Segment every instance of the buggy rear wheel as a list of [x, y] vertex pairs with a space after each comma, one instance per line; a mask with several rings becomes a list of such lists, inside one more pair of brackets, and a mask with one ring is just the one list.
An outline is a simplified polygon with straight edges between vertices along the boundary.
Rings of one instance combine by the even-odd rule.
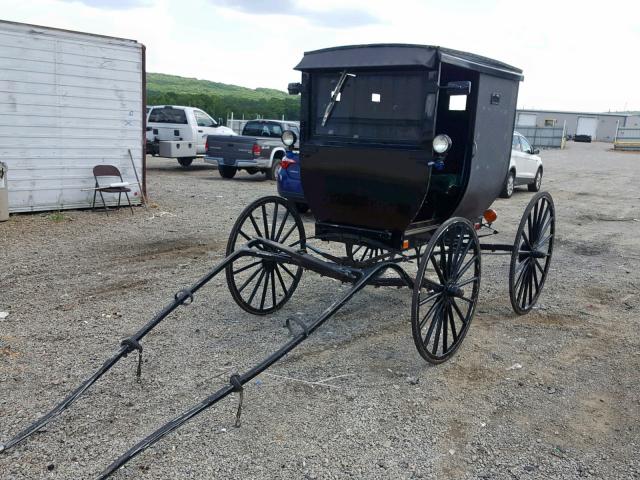
[[511, 257], [509, 277], [509, 290], [511, 303], [515, 312], [520, 315], [528, 313], [537, 301], [546, 280], [553, 250], [553, 244], [555, 232], [555, 208], [551, 195], [545, 191], [534, 196], [525, 209], [516, 234], [513, 251]]
[[453, 217], [441, 225], [430, 240], [425, 251], [421, 256], [420, 266], [414, 287], [412, 303], [412, 329], [414, 341], [418, 351], [423, 358], [433, 364], [439, 364], [449, 359], [460, 346], [470, 326], [478, 299], [481, 275], [481, 255], [479, 243], [474, 227], [467, 219]]
[[[229, 290], [237, 304], [246, 311], [253, 314], [263, 315], [276, 311], [287, 302], [297, 287], [303, 272], [302, 268], [291, 264], [287, 265], [271, 260], [248, 256], [239, 258], [226, 267], [226, 277]], [[240, 248], [254, 238], [265, 238], [298, 249], [304, 249], [306, 242], [306, 238], [303, 223], [294, 206], [286, 200], [277, 196], [269, 196], [258, 199], [245, 208], [236, 221], [229, 237], [226, 252], [227, 256]], [[259, 245], [254, 248], [270, 251], [268, 247]]]

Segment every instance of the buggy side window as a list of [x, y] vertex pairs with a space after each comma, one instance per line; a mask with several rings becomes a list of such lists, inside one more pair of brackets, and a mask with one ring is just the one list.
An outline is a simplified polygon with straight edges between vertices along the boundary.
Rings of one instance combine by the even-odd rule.
[[465, 111], [467, 104], [467, 95], [453, 95], [449, 97], [449, 111]]
[[521, 145], [520, 142], [520, 137], [517, 135], [513, 135], [512, 146], [512, 150], [518, 151], [522, 151]]

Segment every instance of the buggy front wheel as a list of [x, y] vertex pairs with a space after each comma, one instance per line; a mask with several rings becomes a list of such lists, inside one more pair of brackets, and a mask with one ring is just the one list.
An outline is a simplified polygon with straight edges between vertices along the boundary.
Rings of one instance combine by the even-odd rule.
[[[245, 256], [239, 258], [226, 267], [226, 277], [229, 290], [236, 303], [247, 312], [258, 315], [264, 315], [280, 309], [289, 299], [297, 287], [303, 272], [303, 268], [289, 264], [281, 263], [268, 259], [262, 259], [251, 256]], [[241, 248], [252, 239], [263, 238], [297, 249], [305, 249], [306, 239], [303, 223], [294, 206], [286, 200], [277, 196], [266, 196], [255, 201], [245, 208], [236, 221], [229, 237], [226, 252], [227, 256]], [[259, 244], [253, 248], [271, 251], [268, 247]]]
[[481, 255], [479, 243], [474, 227], [467, 219], [453, 217], [441, 225], [430, 240], [425, 251], [421, 256], [420, 265], [414, 287], [412, 303], [412, 331], [415, 344], [420, 355], [430, 363], [439, 364], [449, 359], [458, 349], [467, 333], [474, 314], [479, 294], [481, 274]]
[[524, 212], [517, 231], [511, 257], [509, 277], [509, 290], [511, 303], [515, 312], [520, 315], [528, 313], [536, 303], [546, 280], [552, 255], [555, 231], [555, 208], [551, 195], [545, 191], [535, 195], [528, 204]]

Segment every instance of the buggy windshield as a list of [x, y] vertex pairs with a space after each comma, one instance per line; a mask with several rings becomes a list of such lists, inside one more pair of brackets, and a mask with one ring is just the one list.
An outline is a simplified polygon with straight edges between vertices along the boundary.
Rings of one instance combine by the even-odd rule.
[[428, 94], [429, 87], [428, 73], [423, 71], [371, 71], [316, 73], [313, 77], [314, 134], [318, 136], [347, 138], [353, 140], [419, 142], [425, 134], [425, 121], [432, 117], [435, 104], [435, 94]]

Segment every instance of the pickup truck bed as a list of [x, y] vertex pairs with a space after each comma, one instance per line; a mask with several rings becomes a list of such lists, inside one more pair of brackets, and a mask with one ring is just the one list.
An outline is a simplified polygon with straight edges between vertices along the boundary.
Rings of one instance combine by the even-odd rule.
[[[205, 162], [217, 165], [220, 175], [224, 178], [233, 178], [239, 169], [243, 169], [252, 174], [263, 171], [268, 179], [274, 180], [280, 167], [280, 163], [286, 152], [279, 135], [290, 125], [286, 122], [271, 120], [254, 120], [247, 123], [243, 130], [243, 135], [237, 136], [208, 136], [206, 145]], [[246, 135], [245, 132], [253, 132], [264, 133], [264, 136]]]

